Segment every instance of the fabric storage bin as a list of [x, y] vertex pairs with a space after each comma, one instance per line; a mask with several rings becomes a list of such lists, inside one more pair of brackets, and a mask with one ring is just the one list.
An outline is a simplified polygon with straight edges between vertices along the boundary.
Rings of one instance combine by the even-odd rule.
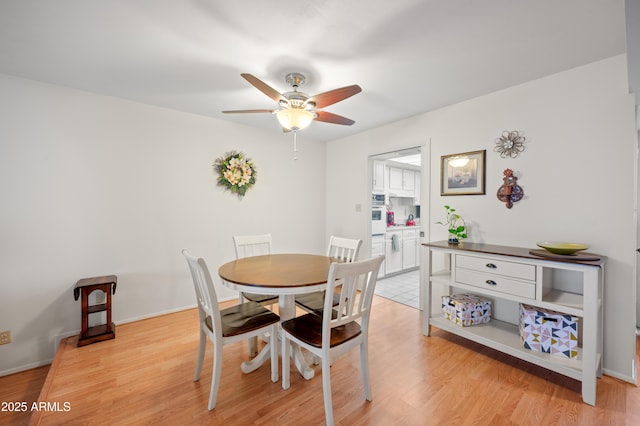
[[491, 300], [472, 294], [456, 294], [442, 297], [442, 308], [444, 317], [449, 320], [461, 326], [469, 326], [486, 323], [490, 322], [491, 308]]
[[571, 359], [576, 358], [578, 354], [579, 330], [578, 317], [546, 309], [531, 306], [524, 304], [520, 304], [520, 319], [519, 324], [520, 336], [526, 349], [542, 352], [565, 357]]

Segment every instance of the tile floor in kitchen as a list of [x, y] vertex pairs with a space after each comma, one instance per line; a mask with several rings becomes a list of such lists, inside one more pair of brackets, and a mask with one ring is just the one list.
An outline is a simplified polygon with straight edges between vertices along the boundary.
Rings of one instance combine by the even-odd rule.
[[375, 290], [375, 294], [382, 297], [393, 300], [414, 308], [419, 309], [419, 270], [415, 270], [406, 273], [378, 279]]

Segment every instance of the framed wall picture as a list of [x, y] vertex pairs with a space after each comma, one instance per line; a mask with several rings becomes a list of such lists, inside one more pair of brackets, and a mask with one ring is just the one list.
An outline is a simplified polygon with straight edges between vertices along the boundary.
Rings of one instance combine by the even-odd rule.
[[458, 195], [485, 195], [485, 168], [486, 150], [477, 151], [441, 156], [441, 196]]

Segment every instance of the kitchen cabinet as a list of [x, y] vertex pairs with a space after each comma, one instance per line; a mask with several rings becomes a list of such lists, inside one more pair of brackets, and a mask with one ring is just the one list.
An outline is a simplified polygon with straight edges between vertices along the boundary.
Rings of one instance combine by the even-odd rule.
[[[385, 235], [385, 275], [403, 271], [403, 260], [402, 251], [403, 247], [402, 238], [402, 233], [401, 229], [396, 231], [387, 231]], [[397, 244], [393, 245], [393, 238], [395, 235]]]
[[419, 234], [419, 230], [414, 228], [415, 229], [409, 229], [403, 230], [402, 245], [402, 268], [407, 269], [414, 268], [418, 266], [418, 260]]
[[419, 206], [421, 203], [421, 173], [419, 172], [414, 172], [415, 181], [414, 190], [414, 204]]
[[385, 162], [378, 160], [373, 160], [373, 174], [372, 193], [385, 193]]
[[[375, 257], [381, 255], [386, 255], [385, 248], [385, 239], [384, 235], [373, 235], [371, 242], [371, 257]], [[378, 277], [385, 276], [385, 262], [383, 261], [379, 270]]]
[[415, 190], [415, 171], [411, 170], [404, 169], [402, 170], [403, 180], [403, 190], [413, 195]]
[[389, 183], [388, 187], [390, 192], [394, 192], [403, 191], [403, 172], [402, 174], [403, 169], [398, 168], [394, 167], [389, 167]]
[[[425, 244], [428, 252], [426, 269], [429, 275], [427, 287], [423, 293], [423, 334], [429, 337], [431, 325], [582, 382], [582, 398], [585, 403], [595, 406], [597, 378], [602, 376], [603, 362], [603, 271], [606, 258], [596, 255], [597, 260], [581, 261], [534, 256], [529, 249], [466, 242], [456, 246], [443, 241]], [[521, 303], [578, 317], [582, 336], [582, 346], [578, 348], [578, 357], [569, 359], [558, 355], [539, 352], [524, 348], [519, 333], [518, 307]], [[440, 299], [434, 296], [438, 292], [443, 295], [467, 292], [484, 296], [492, 300], [492, 317], [489, 323], [467, 327], [462, 327], [444, 318], [440, 309]]]
[[390, 196], [407, 197], [415, 197], [415, 175], [420, 173], [413, 170], [399, 168], [397, 167], [389, 167], [389, 183], [388, 188]]
[[[418, 267], [419, 263], [419, 250], [420, 244], [419, 233], [420, 231], [418, 227], [397, 227], [388, 229], [385, 235], [384, 244], [385, 263], [384, 274], [387, 275], [397, 273]], [[394, 248], [392, 240], [394, 235], [396, 236], [397, 246]], [[374, 255], [373, 248], [375, 241], [375, 235], [372, 239], [372, 255]]]

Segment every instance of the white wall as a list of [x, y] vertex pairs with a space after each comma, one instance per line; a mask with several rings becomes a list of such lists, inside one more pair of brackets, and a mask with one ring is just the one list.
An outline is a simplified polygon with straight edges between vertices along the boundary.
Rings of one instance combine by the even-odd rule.
[[[234, 258], [232, 235], [272, 232], [274, 252], [325, 253], [324, 226], [324, 189], [324, 144], [308, 141], [302, 133], [298, 139], [298, 161], [292, 160], [292, 135], [285, 135], [274, 125], [273, 133], [208, 118], [16, 78], [0, 74], [0, 197], [0, 330], [12, 330], [13, 344], [0, 346], [0, 375], [45, 363], [53, 358], [54, 337], [80, 330], [80, 302], [73, 299], [73, 285], [81, 278], [111, 274], [119, 276], [113, 311], [116, 323], [196, 305], [188, 269], [180, 251], [184, 246], [207, 259], [214, 276], [219, 265]], [[233, 149], [243, 151], [257, 163], [258, 182], [242, 200], [216, 186], [212, 165], [216, 158]], [[236, 293], [219, 285], [220, 298], [236, 297]]]
[[[635, 259], [634, 182], [635, 148], [634, 99], [628, 94], [625, 56], [622, 55], [461, 103], [327, 144], [327, 170], [350, 169], [358, 178], [346, 184], [330, 172], [327, 177], [327, 233], [334, 233], [344, 229], [352, 230], [352, 236], [367, 239], [366, 215], [335, 215], [336, 208], [366, 198], [369, 190], [367, 156], [422, 144], [428, 161], [423, 176], [422, 226], [428, 242], [447, 238], [445, 228], [433, 223], [444, 218], [443, 204], [451, 204], [464, 216], [471, 233], [469, 241], [536, 248], [535, 243], [544, 240], [576, 241], [588, 244], [591, 252], [609, 256], [605, 271], [605, 347], [604, 362], [607, 373], [634, 382], [635, 320]], [[440, 196], [440, 156], [445, 155], [487, 149], [486, 174], [486, 196]], [[502, 159], [492, 149], [503, 130], [519, 130], [527, 139], [527, 150], [516, 159]], [[526, 196], [510, 210], [495, 197], [506, 168], [513, 169]]]

